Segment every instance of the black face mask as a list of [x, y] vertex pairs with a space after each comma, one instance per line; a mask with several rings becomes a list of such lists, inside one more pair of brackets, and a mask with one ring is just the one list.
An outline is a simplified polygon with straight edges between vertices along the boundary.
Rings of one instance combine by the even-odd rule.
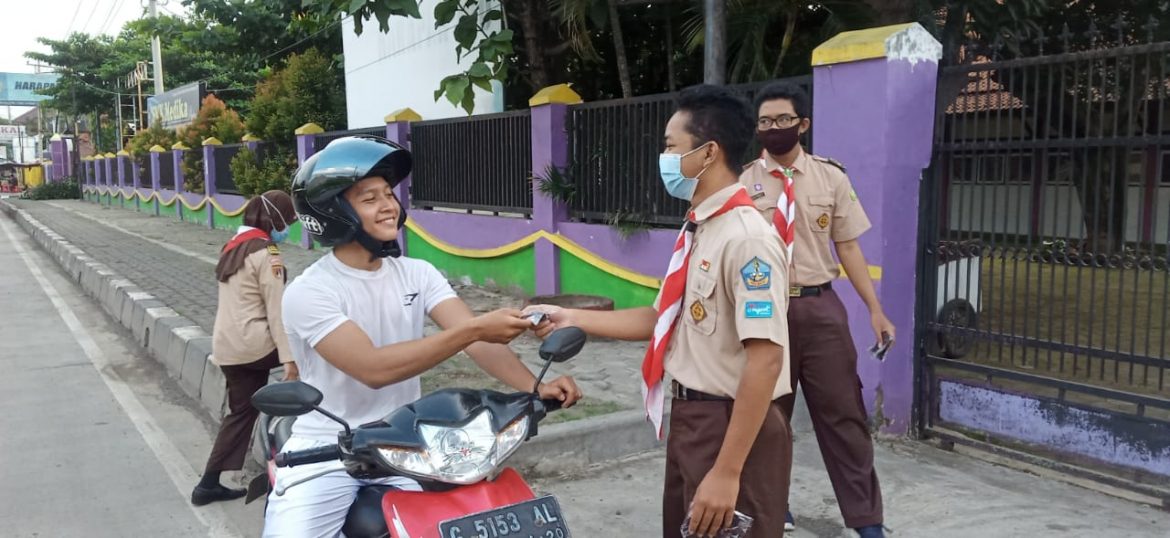
[[786, 129], [770, 129], [757, 131], [757, 137], [761, 144], [770, 154], [779, 156], [786, 154], [790, 151], [799, 143], [800, 133], [800, 125], [798, 124]]

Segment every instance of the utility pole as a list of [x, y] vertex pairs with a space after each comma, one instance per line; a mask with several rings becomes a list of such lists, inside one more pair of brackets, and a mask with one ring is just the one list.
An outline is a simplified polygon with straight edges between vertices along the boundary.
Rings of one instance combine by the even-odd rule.
[[[164, 93], [163, 73], [160, 40], [156, 31], [152, 38], [153, 76], [154, 82], [155, 96]], [[157, 11], [157, 0], [149, 0], [149, 13], [152, 18], [157, 20], [158, 16]]]
[[726, 0], [704, 0], [705, 25], [704, 42], [704, 83], [720, 85], [725, 83], [726, 63], [726, 41], [725, 37], [726, 21]]
[[121, 93], [115, 95], [117, 123], [116, 133], [118, 150], [120, 151], [124, 149], [123, 144], [123, 127], [122, 112]]

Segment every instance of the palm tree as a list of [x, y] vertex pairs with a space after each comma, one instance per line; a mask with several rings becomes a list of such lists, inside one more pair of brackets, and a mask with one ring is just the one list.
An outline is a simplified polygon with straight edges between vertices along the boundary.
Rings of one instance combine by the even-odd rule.
[[[863, 0], [826, 0], [814, 2], [798, 0], [728, 0], [726, 39], [730, 60], [730, 81], [737, 82], [778, 78], [781, 74], [783, 64], [799, 31], [799, 21], [816, 16], [829, 16], [820, 29], [825, 38], [844, 30], [861, 27], [871, 22], [875, 15], [871, 7]], [[705, 37], [703, 10], [693, 6], [688, 11], [691, 16], [682, 26], [688, 50], [693, 51], [703, 46]]]
[[613, 46], [618, 69], [620, 86], [624, 98], [632, 97], [633, 92], [629, 66], [627, 58], [618, 7], [620, 0], [549, 0], [554, 13], [566, 27], [573, 49], [585, 59], [600, 61], [592, 39], [593, 32], [610, 28], [613, 41]]

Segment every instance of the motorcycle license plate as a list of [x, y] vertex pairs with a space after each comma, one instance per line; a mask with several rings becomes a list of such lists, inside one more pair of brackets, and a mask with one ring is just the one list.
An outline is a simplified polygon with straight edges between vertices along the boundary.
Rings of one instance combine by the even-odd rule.
[[520, 503], [470, 515], [440, 523], [439, 529], [441, 538], [571, 538], [558, 502], [554, 496], [549, 495]]

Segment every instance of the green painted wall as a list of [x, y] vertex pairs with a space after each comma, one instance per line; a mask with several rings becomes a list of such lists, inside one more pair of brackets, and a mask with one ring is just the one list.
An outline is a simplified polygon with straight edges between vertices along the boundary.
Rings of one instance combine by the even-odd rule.
[[451, 280], [469, 276], [475, 284], [485, 284], [488, 278], [501, 288], [517, 287], [529, 295], [535, 295], [535, 249], [531, 246], [510, 254], [494, 258], [466, 258], [448, 254], [434, 247], [412, 232], [406, 229], [409, 256], [429, 261], [439, 269], [445, 272]]
[[173, 218], [177, 218], [177, 206], [179, 202], [177, 200], [170, 205], [159, 205], [159, 216], [164, 216]]
[[201, 224], [206, 225], [208, 212], [214, 208], [209, 204], [204, 204], [203, 208], [196, 210], [192, 210], [186, 207], [182, 207], [182, 217], [183, 221], [195, 224]]
[[646, 287], [621, 279], [593, 266], [570, 253], [558, 248], [558, 259], [560, 267], [560, 291], [564, 294], [582, 294], [604, 296], [613, 300], [616, 308], [626, 308], [652, 305], [658, 290]]
[[223, 230], [234, 231], [242, 224], [243, 212], [235, 216], [225, 216], [217, 210], [213, 218], [214, 228]]
[[291, 225], [289, 237], [287, 240], [288, 243], [299, 245], [301, 241], [302, 237], [302, 226], [299, 220]]

